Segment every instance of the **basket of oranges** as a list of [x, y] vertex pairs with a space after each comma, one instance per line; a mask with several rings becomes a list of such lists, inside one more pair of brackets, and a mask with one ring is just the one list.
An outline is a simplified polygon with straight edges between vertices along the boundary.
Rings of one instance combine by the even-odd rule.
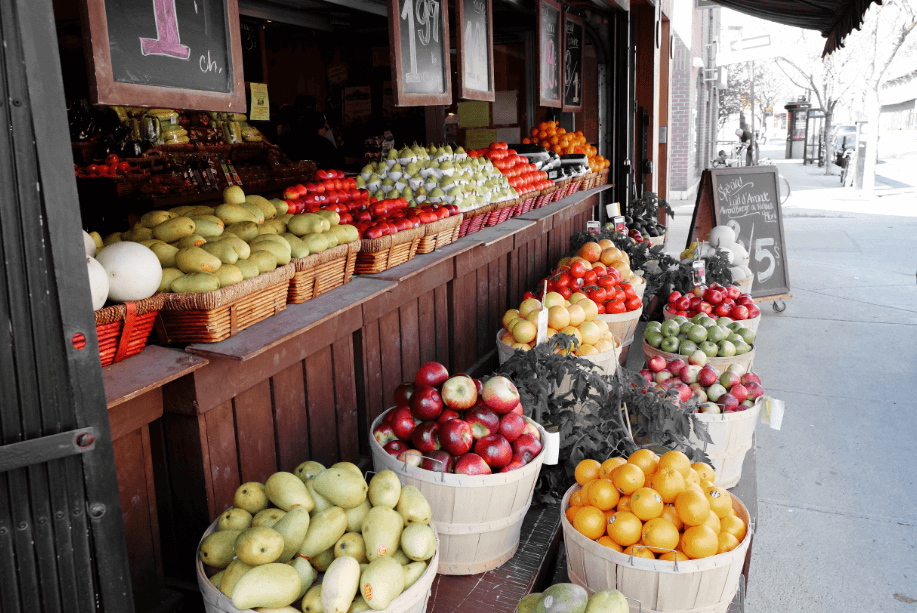
[[629, 598], [640, 600], [647, 609], [658, 612], [681, 612], [726, 613], [739, 585], [739, 579], [751, 538], [748, 513], [743, 504], [726, 490], [713, 485], [715, 474], [709, 465], [691, 462], [683, 452], [669, 451], [660, 457], [648, 449], [640, 449], [627, 458], [611, 458], [602, 463], [591, 459], [582, 460], [575, 470], [576, 484], [568, 490], [562, 503], [562, 522], [570, 581], [583, 587], [591, 593], [614, 588]]

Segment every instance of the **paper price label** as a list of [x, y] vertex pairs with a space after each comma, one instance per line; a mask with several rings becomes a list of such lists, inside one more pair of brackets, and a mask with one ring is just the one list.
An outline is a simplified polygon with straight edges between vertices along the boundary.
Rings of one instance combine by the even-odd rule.
[[782, 421], [785, 413], [785, 402], [768, 397], [762, 397], [760, 400], [762, 401], [761, 422], [768, 425], [773, 429], [779, 431], [782, 425]]
[[547, 337], [548, 321], [548, 309], [544, 308], [539, 313], [537, 320], [537, 331], [536, 344], [541, 344], [546, 341]]
[[543, 463], [547, 465], [558, 465], [560, 445], [560, 434], [556, 426], [546, 431], [546, 437], [544, 443], [543, 455], [544, 453]]
[[587, 222], [587, 230], [591, 233], [598, 234], [600, 231], [600, 222], [592, 220]]
[[619, 215], [613, 218], [613, 222], [614, 226], [616, 232], [626, 233], [627, 230], [624, 217]]
[[706, 279], [705, 262], [702, 260], [695, 260], [693, 263], [694, 281], [695, 285], [704, 284]]

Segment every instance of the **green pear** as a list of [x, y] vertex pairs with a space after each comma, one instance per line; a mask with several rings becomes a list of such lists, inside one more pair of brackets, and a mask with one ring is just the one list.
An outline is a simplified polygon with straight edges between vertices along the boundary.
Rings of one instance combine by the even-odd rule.
[[248, 482], [241, 485], [235, 492], [234, 497], [233, 506], [239, 508], [243, 509], [254, 515], [260, 511], [267, 508], [269, 503], [268, 499], [265, 493], [264, 485], [259, 482]]
[[436, 536], [432, 529], [428, 525], [420, 524], [411, 524], [405, 528], [402, 532], [400, 540], [401, 548], [410, 559], [414, 561], [425, 561], [431, 558], [435, 552], [436, 544]]
[[313, 557], [309, 560], [313, 567], [319, 572], [325, 572], [334, 560], [334, 551], [332, 547], [326, 550]]
[[288, 563], [299, 573], [302, 583], [301, 592], [297, 598], [297, 600], [302, 598], [315, 581], [317, 577], [317, 573], [315, 569], [308, 560], [302, 557], [297, 556]]
[[320, 584], [311, 587], [306, 593], [301, 603], [301, 608], [304, 613], [325, 613], [322, 604], [322, 586]]
[[335, 506], [314, 515], [311, 519], [309, 527], [303, 542], [299, 550], [299, 554], [305, 557], [310, 558], [332, 547], [345, 534], [347, 527], [347, 518], [342, 508]]
[[391, 557], [404, 567], [413, 561], [407, 557], [403, 550], [399, 547], [400, 548], [388, 557]]
[[334, 554], [335, 558], [349, 555], [355, 558], [358, 562], [363, 563], [367, 562], [365, 544], [361, 534], [353, 532], [347, 532], [337, 542], [334, 547]]
[[414, 486], [410, 485], [402, 488], [398, 502], [395, 508], [398, 513], [402, 515], [405, 524], [429, 524], [432, 517], [432, 510], [429, 503], [420, 491]]
[[293, 558], [301, 546], [307, 532], [310, 522], [309, 510], [302, 506], [297, 506], [286, 513], [283, 518], [274, 525], [272, 529], [279, 533], [284, 541], [284, 546], [281, 554], [278, 559], [281, 562], [287, 562]]
[[629, 613], [630, 610], [628, 602], [622, 593], [614, 589], [610, 589], [599, 592], [597, 592], [589, 596], [586, 608], [585, 613]]
[[327, 570], [323, 579], [322, 602], [323, 609], [327, 613], [346, 613], [350, 607], [358, 591], [361, 577], [359, 564], [353, 557], [346, 556], [335, 559]]
[[348, 523], [348, 532], [362, 532], [362, 526], [366, 515], [372, 507], [368, 499], [363, 501], [359, 506], [345, 510]]
[[304, 483], [295, 474], [287, 472], [278, 472], [271, 475], [265, 483], [265, 492], [269, 500], [276, 506], [286, 511], [298, 506], [303, 506], [310, 512], [316, 507]]
[[241, 531], [251, 527], [252, 521], [252, 514], [245, 510], [240, 508], [230, 508], [222, 513], [218, 520], [217, 531], [228, 530], [232, 530]]
[[226, 570], [222, 570], [209, 578], [210, 583], [218, 590], [219, 590], [225, 571]]
[[205, 537], [200, 546], [199, 556], [202, 562], [211, 567], [223, 569], [227, 567], [233, 559], [235, 541], [242, 531], [236, 530], [219, 530]]
[[402, 486], [397, 474], [390, 470], [384, 470], [374, 475], [369, 484], [368, 495], [370, 503], [374, 507], [381, 506], [393, 508], [398, 504], [401, 492]]
[[392, 509], [385, 507], [376, 507], [371, 509], [364, 520], [362, 532], [367, 552], [367, 557], [371, 562], [380, 557], [384, 557], [392, 554], [399, 548], [400, 538], [403, 526], [403, 518]]
[[356, 596], [347, 613], [360, 613], [372, 610], [369, 605], [362, 596]]
[[259, 512], [254, 516], [251, 527], [265, 527], [272, 528], [287, 513], [281, 509], [269, 508]]
[[404, 572], [401, 565], [389, 557], [385, 556], [372, 561], [359, 579], [360, 593], [369, 605], [375, 609], [380, 610], [388, 608], [389, 604], [404, 591]]
[[332, 467], [320, 473], [313, 479], [313, 484], [316, 491], [337, 506], [345, 509], [349, 509], [359, 506], [367, 497], [368, 486], [361, 474], [357, 475], [344, 467]]
[[[308, 491], [312, 497], [315, 504], [314, 512], [320, 512], [328, 509], [334, 506], [329, 500], [317, 493], [314, 489], [314, 485], [312, 479], [309, 479], [306, 483]], [[345, 511], [348, 515], [348, 523], [349, 521], [350, 512], [356, 510], [354, 509]], [[367, 504], [367, 512], [368, 510], [368, 502]], [[362, 523], [362, 516], [360, 520]]]
[[262, 527], [253, 527], [240, 533], [235, 542], [235, 553], [238, 558], [249, 565], [256, 566], [271, 563], [277, 560], [284, 549], [284, 541], [282, 536], [272, 528]]
[[296, 600], [301, 588], [301, 580], [298, 572], [287, 564], [269, 563], [252, 569], [238, 580], [233, 588], [231, 598], [235, 607], [242, 610], [257, 607], [284, 607], [291, 604]]
[[249, 565], [238, 559], [234, 559], [225, 570], [223, 578], [219, 589], [226, 597], [231, 597], [232, 590], [239, 579], [246, 573], [254, 567]]
[[588, 592], [580, 586], [570, 583], [559, 583], [551, 586], [542, 593], [541, 598], [534, 608], [534, 613], [585, 613], [588, 597]]
[[410, 562], [412, 563], [402, 566], [404, 578], [404, 589], [406, 590], [412, 586], [423, 574], [426, 570], [427, 566], [426, 562]]
[[516, 607], [515, 613], [533, 613], [537, 604], [541, 601], [542, 593], [531, 593], [520, 600]]

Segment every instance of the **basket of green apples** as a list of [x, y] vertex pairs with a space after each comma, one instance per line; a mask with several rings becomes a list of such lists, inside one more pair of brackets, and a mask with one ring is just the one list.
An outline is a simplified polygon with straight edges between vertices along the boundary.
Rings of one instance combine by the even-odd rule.
[[649, 322], [644, 333], [644, 352], [647, 362], [651, 357], [660, 356], [668, 360], [681, 356], [690, 356], [694, 351], [701, 350], [708, 358], [708, 363], [722, 373], [733, 364], [738, 364], [748, 371], [753, 361], [755, 352], [754, 343], [756, 334], [736, 321], [728, 321], [723, 318], [716, 320], [704, 313], [700, 313], [689, 319], [681, 315], [677, 315], [663, 322]]

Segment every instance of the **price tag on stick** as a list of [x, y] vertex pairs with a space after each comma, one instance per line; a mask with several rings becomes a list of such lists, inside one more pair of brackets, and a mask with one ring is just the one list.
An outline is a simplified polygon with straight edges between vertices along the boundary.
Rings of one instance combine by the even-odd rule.
[[[536, 345], [545, 342], [547, 338], [548, 320], [548, 308], [542, 308], [537, 317], [537, 328]], [[544, 285], [545, 286], [545, 296], [547, 292], [547, 281]]]
[[598, 234], [600, 231], [600, 222], [598, 221], [592, 220], [587, 222], [587, 231], [594, 234]]
[[706, 279], [705, 262], [701, 259], [693, 261], [694, 283], [696, 285], [700, 285], [706, 283]]
[[613, 218], [615, 232], [619, 232], [626, 233], [627, 230], [624, 216], [618, 215]]

